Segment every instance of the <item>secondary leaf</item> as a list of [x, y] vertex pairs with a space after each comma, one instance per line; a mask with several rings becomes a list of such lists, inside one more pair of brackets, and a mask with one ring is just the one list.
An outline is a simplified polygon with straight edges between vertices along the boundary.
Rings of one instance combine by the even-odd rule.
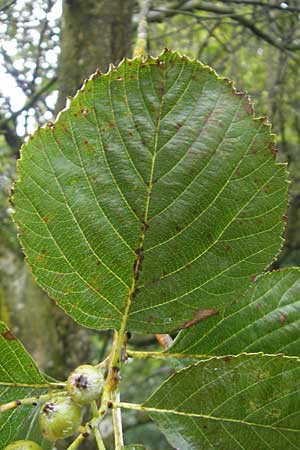
[[[3, 322], [0, 322], [0, 405], [16, 400], [38, 396], [47, 392], [48, 383], [20, 342], [16, 338]], [[34, 440], [40, 444], [46, 450], [54, 446], [44, 441], [38, 428], [36, 422], [37, 408], [27, 405], [25, 406], [20, 406], [15, 409], [0, 413], [0, 448], [3, 449], [9, 443], [14, 440], [25, 439]]]
[[300, 356], [299, 345], [300, 301], [300, 269], [294, 268], [267, 273], [260, 277], [252, 288], [247, 292], [243, 298], [228, 306], [222, 314], [187, 330], [181, 332], [170, 349], [170, 353], [219, 355], [238, 354], [242, 352], [253, 352], [276, 353], [281, 352], [287, 355]]
[[299, 449], [300, 433], [300, 404], [299, 389], [300, 363], [298, 359], [278, 356], [267, 356], [261, 355], [242, 355], [238, 357], [227, 357], [205, 361], [176, 373], [165, 382], [144, 405], [144, 409], [158, 424], [173, 446], [182, 450], [206, 450], [210, 449], [235, 450], [266, 450]]
[[210, 68], [166, 50], [159, 58], [126, 60], [106, 75], [95, 74], [60, 115], [57, 121], [38, 131], [23, 148], [14, 198], [21, 242], [37, 282], [76, 320], [86, 326], [97, 328], [118, 328], [127, 321], [127, 329], [159, 333], [186, 327], [202, 315], [202, 310], [218, 310], [241, 295], [249, 286], [251, 278], [266, 267], [280, 248], [287, 187], [285, 167], [274, 162], [273, 138], [264, 119], [254, 120], [251, 105], [245, 95], [236, 93], [228, 80], [218, 78]]

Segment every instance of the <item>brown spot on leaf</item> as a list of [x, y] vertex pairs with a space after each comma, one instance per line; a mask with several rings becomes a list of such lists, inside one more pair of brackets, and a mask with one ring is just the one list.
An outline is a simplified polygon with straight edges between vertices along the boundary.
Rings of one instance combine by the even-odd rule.
[[156, 63], [157, 65], [160, 69], [164, 69], [165, 67], [165, 66], [164, 62], [159, 59], [158, 58]]
[[188, 328], [210, 317], [218, 314], [219, 312], [218, 310], [212, 309], [201, 309], [199, 310], [198, 310], [192, 319], [185, 322], [180, 326], [176, 329], [183, 329]]
[[270, 143], [268, 146], [269, 149], [274, 159], [276, 159], [278, 151], [275, 147], [274, 144]]
[[123, 79], [124, 78], [120, 76], [115, 79], [118, 81], [122, 81]]
[[222, 358], [223, 361], [228, 362], [232, 360], [233, 358], [233, 356], [227, 355]]
[[88, 109], [84, 108], [83, 109], [82, 107], [81, 112], [83, 115], [87, 115], [88, 113]]
[[148, 322], [150, 323], [154, 323], [156, 321], [156, 317], [152, 315], [151, 314], [148, 318]]
[[2, 335], [7, 341], [16, 340], [16, 338], [12, 332], [11, 330], [6, 330], [6, 331], [2, 333]]
[[282, 220], [286, 222], [288, 221], [288, 217], [286, 214], [282, 216]]
[[246, 103], [244, 106], [245, 111], [249, 114], [254, 114], [254, 109], [252, 104], [250, 103]]
[[46, 216], [44, 217], [43, 218], [44, 223], [46, 223], [46, 225], [49, 221], [48, 217]]
[[43, 261], [45, 256], [43, 255], [38, 255], [37, 258], [38, 261], [41, 262]]
[[286, 320], [286, 316], [281, 312], [279, 315], [279, 322], [281, 326], [283, 326]]
[[176, 123], [176, 125], [175, 125], [177, 132], [183, 125], [180, 123]]
[[254, 275], [250, 276], [250, 281], [254, 283], [257, 281], [257, 275]]

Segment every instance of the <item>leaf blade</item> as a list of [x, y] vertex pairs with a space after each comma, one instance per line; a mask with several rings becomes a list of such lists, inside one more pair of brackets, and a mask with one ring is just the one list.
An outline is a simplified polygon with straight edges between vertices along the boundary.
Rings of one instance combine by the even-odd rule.
[[56, 122], [39, 131], [23, 149], [19, 168], [20, 178], [15, 188], [16, 220], [20, 228], [20, 239], [37, 281], [72, 317], [83, 325], [95, 328], [119, 328], [124, 321], [131, 330], [160, 333], [182, 328], [185, 324], [193, 321], [201, 309], [221, 308], [248, 288], [251, 276], [258, 273], [269, 263], [280, 248], [287, 186], [284, 166], [273, 162], [273, 138], [264, 120], [254, 120], [250, 103], [246, 97], [234, 92], [229, 82], [217, 77], [213, 71], [197, 62], [168, 51], [157, 58], [126, 60], [106, 75], [96, 74], [89, 80]]
[[242, 448], [248, 450], [255, 448], [259, 450], [270, 448], [274, 450], [299, 448], [299, 418], [298, 393], [296, 381], [298, 377], [300, 368], [298, 358], [258, 355], [243, 355], [231, 358], [227, 357], [202, 362], [176, 373], [165, 382], [158, 389], [145, 403], [145, 410], [158, 424], [169, 440], [171, 444], [184, 450], [213, 448], [232, 449]]
[[290, 268], [263, 274], [251, 289], [237, 302], [227, 307], [222, 316], [215, 317], [180, 333], [169, 351], [177, 353], [203, 353], [207, 355], [219, 355], [262, 352], [271, 354], [283, 353], [289, 356], [299, 356], [298, 340], [299, 336], [298, 325], [300, 318], [299, 300], [300, 272], [298, 268]]
[[[38, 369], [34, 362], [22, 345], [4, 323], [0, 321], [0, 400], [2, 404], [17, 400], [26, 398], [37, 397], [47, 392], [50, 385], [46, 378]], [[43, 440], [42, 436], [35, 422], [38, 409], [35, 407], [26, 405], [1, 413], [0, 414], [0, 447], [3, 448], [9, 443], [14, 440], [21, 439], [36, 439], [44, 445], [45, 449], [52, 448], [50, 444]]]

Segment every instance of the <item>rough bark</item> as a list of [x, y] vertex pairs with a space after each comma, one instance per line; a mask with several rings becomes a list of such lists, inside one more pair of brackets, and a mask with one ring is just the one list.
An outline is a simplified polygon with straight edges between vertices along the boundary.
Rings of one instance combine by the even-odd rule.
[[59, 96], [57, 104], [57, 111], [65, 106], [66, 97], [75, 93], [85, 79], [98, 68], [105, 72], [111, 62], [116, 64], [125, 56], [130, 56], [131, 46], [131, 20], [134, 1], [130, 0], [65, 0], [63, 14], [61, 42], [61, 54], [59, 68]]

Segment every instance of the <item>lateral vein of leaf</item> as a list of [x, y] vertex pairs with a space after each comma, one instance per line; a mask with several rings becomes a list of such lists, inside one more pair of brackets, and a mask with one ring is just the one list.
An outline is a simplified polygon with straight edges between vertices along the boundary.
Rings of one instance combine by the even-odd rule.
[[286, 204], [286, 202], [284, 199], [283, 201], [279, 203], [277, 201], [275, 206], [267, 211], [265, 211], [261, 214], [260, 214], [253, 216], [240, 217], [239, 220], [245, 221], [252, 220], [257, 218], [261, 218], [262, 217], [267, 216], [274, 211], [281, 208], [283, 204]]
[[[140, 179], [144, 185], [146, 185], [145, 181], [142, 176], [141, 174], [135, 165], [130, 155], [126, 144], [120, 131], [118, 122], [116, 118], [116, 115], [112, 98], [111, 85], [111, 79], [109, 76], [108, 83], [108, 90], [111, 108], [113, 119], [116, 125], [116, 129], [119, 136], [120, 142], [121, 142], [123, 147], [132, 166], [137, 175]], [[127, 100], [128, 102], [128, 98], [126, 96]]]
[[[271, 314], [280, 309], [280, 301], [282, 297], [286, 295], [287, 291], [282, 294], [282, 295], [278, 302], [277, 308], [272, 308], [268, 313], [263, 316], [259, 317], [256, 321], [248, 324], [244, 327], [238, 330], [234, 335], [229, 337], [222, 341], [222, 345], [227, 341], [233, 339], [242, 332], [254, 325], [254, 323], [257, 323], [269, 316]], [[253, 301], [251, 301], [245, 306], [234, 313], [226, 317], [222, 321], [222, 322], [228, 318], [230, 318], [237, 314], [238, 316], [241, 311], [250, 307], [253, 303], [257, 303], [259, 301], [265, 296], [269, 294], [276, 286], [285, 279], [281, 279], [268, 290], [264, 294]], [[241, 350], [244, 352], [247, 352], [247, 349], [274, 332], [281, 330], [276, 329], [261, 336]], [[290, 287], [289, 289], [294, 288], [292, 287], [300, 281], [297, 279]], [[218, 346], [211, 349], [211, 352], [214, 352], [218, 347]], [[255, 296], [253, 292], [252, 298]], [[291, 323], [297, 322], [297, 320], [293, 322]], [[280, 350], [278, 348], [278, 353]]]
[[[192, 82], [193, 78], [192, 78], [198, 68], [197, 65], [194, 65], [193, 70], [185, 85], [183, 89], [180, 93], [179, 97], [177, 97], [173, 104], [165, 113], [161, 115], [161, 121], [162, 123], [165, 119], [178, 105], [187, 92]], [[182, 64], [181, 68], [177, 76], [169, 87], [165, 94], [166, 96], [170, 90], [174, 88], [180, 79], [186, 65], [186, 61], [185, 60]], [[157, 154], [161, 151], [163, 147], [159, 148], [158, 149]], [[201, 94], [203, 87], [203, 85], [200, 93]], [[173, 134], [176, 135], [176, 132]]]
[[85, 279], [74, 267], [68, 259], [64, 253], [56, 240], [50, 230], [49, 226], [43, 220], [39, 212], [36, 207], [31, 201], [29, 197], [22, 189], [19, 184], [19, 189], [27, 199], [32, 206], [36, 212], [40, 219], [41, 223], [43, 223], [47, 229], [51, 237], [53, 242], [60, 253], [71, 269], [73, 269], [78, 277], [91, 289], [95, 292], [95, 294], [109, 304], [117, 311], [119, 315], [121, 315], [121, 311], [112, 303], [85, 280]]
[[[227, 268], [222, 271], [217, 273], [217, 274], [200, 285], [187, 292], [184, 293], [179, 296], [166, 301], [162, 303], [157, 304], [153, 306], [145, 308], [132, 312], [132, 315], [139, 313], [146, 310], [161, 307], [159, 306], [164, 305], [172, 303], [198, 290], [202, 290], [202, 287], [218, 278], [222, 275], [230, 270], [234, 267], [246, 261], [254, 256], [259, 254], [264, 251], [275, 246], [274, 242], [272, 244], [250, 255], [243, 259], [238, 261], [230, 266], [226, 267]], [[244, 277], [239, 277], [242, 278]], [[144, 322], [147, 323], [149, 322]]]
[[[123, 70], [123, 78], [122, 83], [126, 100], [127, 110], [128, 110], [131, 121], [136, 132], [139, 137], [140, 141], [140, 145], [144, 147], [147, 151], [149, 154], [151, 158], [152, 156], [151, 152], [148, 147], [148, 146], [144, 145], [143, 142], [143, 138], [134, 118], [134, 114], [133, 114], [131, 109], [130, 106], [128, 93], [125, 80], [126, 76], [125, 68], [126, 69], [125, 64], [124, 63]], [[149, 116], [151, 123], [154, 125], [152, 117], [151, 118], [150, 113], [146, 106], [144, 98], [143, 99], [145, 106], [145, 108]], [[145, 181], [143, 177], [143, 181], [146, 187], [148, 187], [147, 186]]]
[[[55, 172], [55, 170], [45, 150], [41, 136], [40, 135], [40, 139], [43, 151], [48, 162], [53, 171], [53, 175], [58, 187], [60, 190], [63, 197], [65, 201], [65, 205], [67, 208], [74, 222], [83, 238], [84, 242], [85, 242], [87, 247], [94, 256], [106, 270], [110, 273], [122, 284], [126, 287], [129, 287], [124, 280], [120, 277], [107, 265], [104, 262], [94, 250], [91, 246], [89, 241], [86, 236], [74, 213], [67, 200], [67, 198], [60, 182]], [[58, 150], [59, 150], [63, 157], [65, 156], [60, 146], [55, 137], [54, 133], [51, 133], [51, 136]], [[75, 142], [72, 134], [72, 142], [76, 148], [76, 142]], [[81, 171], [84, 168], [81, 166]]]
[[[15, 350], [13, 346], [8, 344], [5, 339], [1, 333], [1, 341], [3, 342], [7, 352], [13, 354], [25, 378], [29, 377], [28, 376], [28, 372], [24, 370], [24, 366], [17, 352], [21, 350], [19, 348]], [[0, 366], [2, 370], [6, 373], [9, 379], [14, 383], [14, 379], [13, 378], [7, 369], [7, 367], [2, 364]], [[40, 374], [37, 369], [34, 363], [31, 368], [39, 378], [41, 378]], [[14, 366], [14, 370], [16, 369]]]
[[[133, 214], [136, 219], [140, 222], [140, 218], [137, 215], [133, 210], [131, 206], [128, 202], [125, 196], [116, 180], [108, 162], [108, 160], [104, 150], [103, 139], [102, 132], [101, 131], [99, 122], [96, 108], [94, 107], [93, 106], [92, 111], [94, 115], [97, 133], [97, 138], [101, 148], [106, 167], [117, 190], [119, 192], [120, 196], [126, 205], [129, 211]], [[92, 84], [93, 94], [93, 99], [94, 97], [94, 84]], [[86, 100], [86, 95], [84, 90], [84, 95]], [[85, 119], [88, 120], [86, 116], [85, 115]]]
[[[252, 346], [261, 340], [267, 337], [269, 337], [273, 334], [278, 332], [278, 333], [282, 332], [282, 329], [280, 328], [276, 329], [275, 329], [261, 336], [246, 347], [245, 348], [244, 350], [247, 351], [247, 347], [248, 348]], [[300, 323], [300, 319], [299, 318], [295, 320], [290, 322], [289, 323], [286, 327], [289, 326], [296, 325], [294, 324]], [[275, 310], [270, 312], [269, 315], [273, 312], [277, 310], [275, 309]], [[296, 341], [292, 341], [288, 343], [290, 344], [293, 342], [293, 343]], [[280, 349], [278, 349], [278, 352], [280, 352]], [[280, 308], [277, 309], [278, 310], [280, 311]], [[299, 301], [298, 299], [297, 304]], [[259, 322], [259, 319], [258, 321], [255, 322]]]
[[230, 239], [221, 239], [218, 241], [219, 243], [226, 242], [233, 242], [241, 240], [248, 239], [252, 237], [261, 235], [272, 231], [279, 226], [281, 226], [280, 222], [278, 220], [271, 228], [265, 229], [255, 233], [250, 234], [246, 234], [241, 236]]
[[244, 446], [243, 447], [232, 434], [229, 430], [228, 431], [224, 423], [221, 423], [221, 426], [222, 428], [232, 441], [236, 443], [234, 444], [237, 444], [239, 448], [243, 450], [247, 450]]
[[[213, 334], [217, 328], [218, 328], [228, 320], [236, 315], [240, 316], [241, 312], [249, 308], [252, 303], [256, 303], [271, 292], [275, 286], [283, 280], [279, 280], [276, 284], [254, 301], [251, 301], [238, 310], [235, 311], [229, 315], [225, 316], [210, 329], [208, 333], [207, 333], [198, 340], [191, 345], [183, 349], [182, 352], [186, 352], [188, 349], [193, 348], [196, 344], [200, 344], [200, 342], [212, 333]], [[229, 340], [229, 341], [242, 331], [246, 329], [249, 325], [247, 326], [237, 331], [239, 332], [232, 336], [232, 335], [222, 341], [222, 343], [216, 346], [210, 350], [211, 355], [220, 347], [222, 347], [225, 342]], [[254, 296], [256, 288], [253, 293], [251, 298], [255, 297]], [[174, 341], [174, 345], [176, 345], [176, 341]], [[246, 352], [246, 348], [242, 350]], [[238, 320], [236, 323], [239, 324]], [[260, 320], [261, 318], [257, 319]], [[226, 308], [225, 311], [226, 314]]]
[[[254, 193], [250, 199], [248, 199], [246, 203], [242, 205], [242, 206], [234, 216], [226, 225], [216, 238], [203, 252], [198, 255], [192, 260], [188, 261], [187, 263], [175, 270], [166, 274], [161, 276], [160, 280], [164, 279], [182, 270], [203, 256], [216, 244], [220, 242], [220, 238], [230, 226], [237, 218], [243, 210], [244, 209], [248, 206], [261, 190], [273, 179], [277, 173], [275, 173]], [[213, 204], [211, 203], [207, 209]], [[202, 214], [202, 211], [200, 215], [199, 218]]]
[[[77, 151], [78, 156], [81, 162], [83, 172], [93, 198], [96, 205], [99, 210], [105, 218], [109, 225], [112, 229], [116, 235], [127, 248], [133, 253], [134, 252], [130, 245], [126, 241], [120, 234], [111, 221], [108, 216], [103, 209], [99, 201], [96, 196], [94, 189], [92, 185], [84, 164], [84, 161], [81, 154], [79, 145], [78, 145], [73, 127], [69, 115], [67, 115], [72, 137], [72, 140]], [[103, 265], [116, 276], [116, 274], [106, 265], [102, 262]], [[116, 277], [120, 280], [122, 279], [118, 276]], [[124, 285], [124, 281], [122, 280], [122, 281]], [[56, 143], [56, 138], [55, 141]], [[100, 262], [100, 257], [99, 260]]]
[[56, 202], [57, 203], [64, 205], [64, 203], [60, 201], [43, 188], [30, 174], [28, 171], [26, 175], [33, 181], [33, 182], [38, 188], [39, 189], [50, 198]]
[[299, 447], [297, 447], [287, 438], [289, 437], [286, 437], [279, 429], [278, 431], [279, 433], [284, 439], [285, 440], [294, 448], [297, 450], [299, 450]]
[[[216, 406], [210, 413], [212, 414], [222, 407], [228, 402], [246, 392], [254, 387], [264, 383], [277, 378], [278, 377], [282, 377], [283, 372], [285, 375], [291, 372], [295, 371], [299, 371], [299, 367], [293, 367], [293, 368], [286, 370], [285, 370], [267, 378], [262, 380], [257, 381], [248, 385], [248, 386], [243, 389], [240, 390], [233, 395], [226, 399], [221, 403]], [[260, 409], [265, 407], [268, 403], [266, 403], [266, 404], [256, 410], [255, 412]], [[249, 361], [245, 360], [241, 365], [245, 364]], [[232, 373], [236, 368], [228, 372], [227, 372], [228, 373]], [[200, 392], [202, 388], [197, 392], [198, 393]], [[281, 399], [285, 397], [284, 396], [279, 398]], [[267, 361], [264, 362], [267, 364]], [[243, 420], [245, 419], [244, 417]]]
[[[226, 131], [222, 137], [221, 141], [219, 142], [217, 146], [211, 154], [206, 162], [200, 171], [196, 174], [179, 194], [166, 206], [160, 211], [156, 214], [150, 218], [151, 221], [162, 215], [166, 211], [184, 195], [184, 194], [191, 186], [195, 180], [199, 178], [208, 166], [209, 164], [215, 156], [223, 142], [227, 133], [231, 126], [234, 118], [237, 114], [242, 104], [240, 103], [231, 120]], [[201, 127], [198, 134], [193, 141], [183, 156], [178, 162], [180, 164], [186, 155], [189, 150], [191, 149], [193, 144], [198, 140], [205, 129], [205, 127]], [[154, 246], [146, 250], [149, 251], [154, 248], [160, 246], [177, 236], [177, 234], [169, 239]], [[214, 105], [212, 113], [214, 112], [222, 95], [217, 98], [215, 105]], [[171, 172], [176, 165], [170, 169], [167, 173], [163, 174], [161, 178], [166, 176], [170, 172]], [[222, 187], [225, 188], [226, 184]], [[226, 180], [228, 184], [229, 180]], [[239, 160], [239, 165], [241, 162]], [[191, 222], [188, 226], [192, 224]]]
[[113, 404], [114, 407], [120, 407], [126, 409], [138, 410], [151, 413], [166, 414], [171, 414], [180, 416], [197, 418], [228, 423], [232, 423], [261, 428], [274, 430], [275, 431], [286, 431], [291, 432], [300, 433], [300, 430], [292, 428], [284, 427], [274, 427], [270, 425], [258, 423], [248, 422], [238, 419], [220, 417], [216, 417], [208, 415], [197, 413], [182, 412], [182, 411], [164, 409], [160, 409], [153, 407], [149, 407], [138, 404], [122, 402]]
[[[244, 417], [243, 420], [245, 420], [249, 418], [253, 414], [257, 415], [256, 414], [256, 413], [262, 410], [266, 407], [268, 407], [274, 403], [278, 402], [279, 399], [277, 398], [270, 400], [258, 408], [253, 412], [251, 412]], [[300, 391], [300, 389], [295, 389], [297, 390], [291, 391], [280, 397], [280, 402], [282, 402], [282, 400], [286, 399], [290, 396], [294, 396], [294, 395], [299, 393]], [[281, 416], [280, 421], [284, 419], [286, 420], [289, 415], [283, 417], [282, 418]], [[278, 376], [282, 375], [282, 373], [280, 373], [276, 376]], [[271, 379], [275, 378], [275, 376], [270, 378]], [[290, 371], [286, 371], [285, 374], [288, 372]], [[274, 423], [275, 422], [271, 423], [274, 424]], [[239, 391], [242, 392], [244, 391]]]
[[198, 423], [194, 418], [190, 418], [191, 421], [196, 428], [198, 430], [208, 443], [210, 447], [210, 449], [215, 450], [215, 449], [206, 435]]
[[[141, 87], [140, 78], [140, 64], [137, 64], [137, 80], [139, 89], [137, 91], [140, 95], [140, 97], [142, 100], [146, 111], [152, 126], [153, 131], [155, 132], [156, 125], [154, 120], [146, 103], [143, 92]], [[126, 96], [128, 104], [129, 106], [129, 98], [127, 94], [127, 88], [126, 91]], [[124, 85], [125, 83], [125, 67], [124, 69]], [[150, 78], [152, 82], [152, 80], [151, 75], [150, 73]], [[149, 68], [151, 71], [151, 67], [149, 64]]]

